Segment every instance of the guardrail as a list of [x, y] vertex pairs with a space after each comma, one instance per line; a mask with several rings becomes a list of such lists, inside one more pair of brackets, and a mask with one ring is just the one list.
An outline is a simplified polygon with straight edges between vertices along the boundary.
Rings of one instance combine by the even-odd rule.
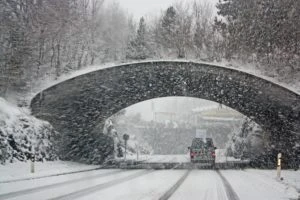
[[230, 162], [222, 163], [215, 163], [214, 165], [203, 163], [193, 163], [185, 162], [187, 163], [169, 162], [164, 162], [166, 163], [160, 162], [123, 162], [119, 163], [119, 168], [124, 169], [213, 169], [238, 169], [245, 168], [249, 166], [249, 161], [228, 161]]

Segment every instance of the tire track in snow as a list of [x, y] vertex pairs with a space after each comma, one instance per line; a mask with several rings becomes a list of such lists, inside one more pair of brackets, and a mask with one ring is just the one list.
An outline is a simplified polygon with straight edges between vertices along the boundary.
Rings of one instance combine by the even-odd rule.
[[76, 199], [97, 191], [111, 187], [115, 185], [123, 183], [131, 180], [144, 175], [154, 172], [154, 170], [148, 170], [144, 171], [138, 172], [128, 176], [103, 183], [90, 187], [83, 189], [64, 195], [49, 199], [50, 200], [71, 200]]
[[226, 191], [227, 198], [231, 200], [240, 200], [238, 196], [235, 192], [230, 184], [227, 180], [218, 169], [217, 172], [217, 173], [220, 177], [222, 181]]
[[2, 194], [0, 196], [0, 200], [4, 200], [6, 199], [24, 195], [32, 193], [39, 192], [45, 190], [51, 189], [69, 184], [71, 184], [87, 180], [96, 179], [102, 177], [108, 176], [120, 173], [126, 171], [118, 170], [120, 171], [115, 171], [101, 174], [92, 176], [88, 176], [83, 178], [73, 179], [75, 180], [70, 180], [62, 182], [51, 184], [33, 188], [27, 189], [22, 190], [14, 192]]
[[188, 176], [191, 170], [188, 170], [173, 186], [165, 193], [158, 199], [160, 200], [168, 200], [180, 186]]

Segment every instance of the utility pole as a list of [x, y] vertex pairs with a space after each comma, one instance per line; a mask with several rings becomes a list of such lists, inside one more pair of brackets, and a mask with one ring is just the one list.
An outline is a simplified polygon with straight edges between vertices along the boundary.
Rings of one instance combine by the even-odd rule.
[[138, 162], [139, 158], [139, 147], [137, 143], [135, 144], [136, 148], [136, 154], [137, 158], [136, 159]]
[[127, 147], [127, 142], [129, 138], [129, 135], [128, 134], [124, 134], [123, 137], [123, 138], [125, 142], [125, 150], [124, 161], [126, 161]]

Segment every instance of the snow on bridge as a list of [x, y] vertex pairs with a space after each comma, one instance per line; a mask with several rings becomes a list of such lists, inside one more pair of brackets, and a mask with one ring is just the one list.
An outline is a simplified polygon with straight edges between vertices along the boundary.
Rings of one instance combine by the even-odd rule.
[[[181, 61], [152, 61], [137, 63], [127, 64], [116, 66], [94, 71], [68, 79], [44, 90], [35, 96], [31, 103], [32, 113], [36, 116], [48, 121], [60, 132], [65, 135], [75, 137], [85, 137], [80, 139], [88, 141], [90, 139], [94, 140], [102, 130], [105, 120], [122, 109], [139, 102], [154, 98], [170, 96], [181, 96], [201, 98], [217, 102], [223, 104], [236, 110], [252, 119], [257, 123], [261, 125], [264, 130], [270, 132], [275, 139], [287, 142], [293, 140], [293, 134], [300, 133], [300, 95], [277, 84], [264, 79], [238, 70], [200, 63], [187, 62]], [[72, 144], [66, 143], [63, 148], [71, 148]]]

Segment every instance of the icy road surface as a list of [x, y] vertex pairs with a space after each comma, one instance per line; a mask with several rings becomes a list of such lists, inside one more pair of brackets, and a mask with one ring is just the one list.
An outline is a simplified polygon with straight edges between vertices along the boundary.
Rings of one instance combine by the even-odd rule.
[[[222, 170], [218, 171], [212, 170], [133, 170], [108, 169], [98, 170], [50, 177], [38, 179], [19, 181], [0, 184], [0, 200], [4, 199], [25, 200], [59, 199], [110, 200], [164, 200], [168, 199], [173, 200], [191, 200], [195, 199], [222, 200], [264, 200], [268, 199], [273, 200], [294, 199], [298, 199], [299, 194], [293, 185], [289, 185], [285, 182], [280, 182], [275, 179], [276, 174], [274, 170]], [[295, 179], [300, 180], [300, 173], [297, 171], [289, 171]]]

